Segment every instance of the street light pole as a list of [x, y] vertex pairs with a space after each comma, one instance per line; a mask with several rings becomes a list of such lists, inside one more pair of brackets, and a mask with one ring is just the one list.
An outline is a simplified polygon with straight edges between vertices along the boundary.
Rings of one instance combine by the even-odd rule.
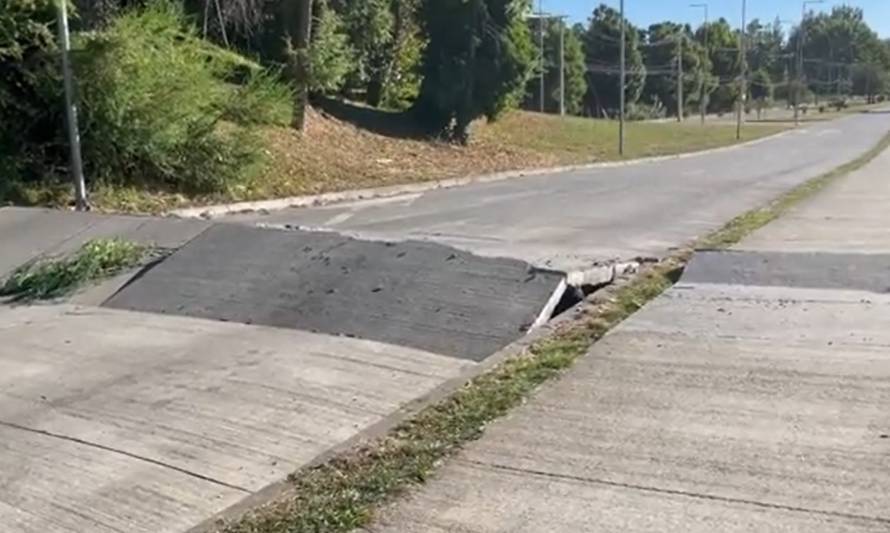
[[538, 6], [539, 16], [539, 34], [540, 56], [539, 68], [540, 68], [539, 86], [540, 102], [540, 112], [545, 113], [545, 46], [544, 31], [543, 0], [539, 0]]
[[682, 28], [678, 40], [678, 55], [677, 96], [677, 114], [678, 122], [683, 122], [684, 118], [684, 87], [683, 52], [683, 40], [684, 36]]
[[[705, 61], [710, 61], [710, 54], [708, 46], [709, 36], [709, 5], [706, 3], [698, 3], [694, 4], [690, 4], [690, 7], [703, 8], [704, 12], [704, 24], [703, 26], [704, 38]], [[706, 97], [707, 99], [706, 88], [705, 71], [702, 67], [702, 79], [700, 91], [700, 104], [701, 122], [703, 126], [705, 124], [707, 107]]]
[[564, 18], [559, 18], [560, 30], [560, 49], [559, 53], [560, 59], [560, 79], [559, 77], [560, 84], [559, 88], [560, 100], [560, 115], [564, 116], [566, 111], [565, 102], [565, 22]]
[[736, 139], [741, 140], [741, 131], [744, 115], [744, 108], [746, 99], [747, 85], [747, 68], [746, 35], [746, 0], [742, 0], [742, 16], [740, 32], [740, 57], [741, 63], [740, 68], [741, 72], [740, 81], [740, 92], [738, 100]]
[[60, 41], [65, 99], [67, 132], [69, 140], [71, 175], [73, 181], [75, 202], [75, 209], [79, 211], [85, 211], [89, 209], [85, 187], [77, 113], [77, 108], [74, 96], [73, 78], [70, 62], [70, 39], [67, 12], [67, 0], [58, 0], [57, 16], [58, 20], [58, 37]]
[[799, 117], [799, 112], [802, 95], [804, 75], [803, 71], [804, 67], [804, 44], [806, 32], [805, 26], [806, 20], [806, 9], [807, 5], [824, 3], [825, 0], [806, 0], [802, 2], [802, 10], [801, 21], [798, 34], [798, 64], [797, 81], [795, 93], [795, 97], [794, 116], [795, 126], [799, 126], [800, 122]]
[[620, 23], [621, 27], [620, 34], [620, 71], [619, 94], [619, 155], [624, 155], [625, 135], [625, 110], [626, 63], [626, 28], [625, 19], [624, 0], [620, 0]]

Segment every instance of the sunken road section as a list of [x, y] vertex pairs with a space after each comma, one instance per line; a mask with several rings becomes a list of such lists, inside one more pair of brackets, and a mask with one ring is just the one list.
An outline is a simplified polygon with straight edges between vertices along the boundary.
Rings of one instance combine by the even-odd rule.
[[523, 335], [531, 327], [548, 316], [565, 285], [563, 273], [538, 269], [520, 260], [481, 257], [439, 244], [412, 241], [395, 243], [358, 240], [333, 233], [294, 231], [219, 223], [195, 238], [165, 260], [140, 275], [104, 303], [106, 307], [296, 329], [361, 338], [416, 348], [444, 355], [479, 361]]

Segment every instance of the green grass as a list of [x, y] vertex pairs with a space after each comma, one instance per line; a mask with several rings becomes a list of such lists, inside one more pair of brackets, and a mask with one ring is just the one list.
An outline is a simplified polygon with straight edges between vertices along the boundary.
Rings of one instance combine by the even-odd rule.
[[86, 243], [70, 258], [42, 260], [21, 267], [12, 273], [0, 289], [0, 296], [11, 297], [17, 301], [28, 301], [54, 299], [68, 295], [86, 283], [111, 276], [125, 269], [140, 264], [146, 253], [146, 249], [140, 245], [117, 239], [96, 239]]
[[346, 452], [318, 466], [299, 471], [289, 478], [291, 486], [285, 496], [244, 516], [223, 528], [224, 533], [345, 533], [368, 524], [377, 508], [412, 487], [424, 482], [442, 462], [468, 442], [479, 438], [488, 424], [503, 416], [530, 396], [537, 387], [566, 370], [608, 331], [672, 285], [691, 255], [694, 247], [728, 247], [774, 219], [836, 178], [863, 166], [890, 145], [889, 134], [878, 145], [858, 159], [792, 190], [762, 209], [756, 209], [737, 218], [718, 230], [658, 263], [645, 268], [635, 276], [606, 288], [585, 304], [584, 315], [567, 323], [520, 355], [508, 360], [474, 379], [449, 397], [428, 407], [381, 438]]
[[[626, 123], [625, 156], [619, 155], [617, 142], [619, 124], [612, 120], [597, 120], [574, 117], [559, 117], [530, 113], [510, 114], [478, 132], [483, 139], [502, 142], [516, 147], [555, 155], [562, 162], [579, 163], [593, 161], [606, 161], [675, 154], [727, 146], [737, 143], [735, 125], [715, 124], [700, 125], [697, 120], [690, 119], [683, 123], [673, 121], [659, 122], [644, 121]], [[745, 126], [742, 132], [742, 141], [754, 140], [786, 130], [789, 126], [785, 124], [758, 124]]]

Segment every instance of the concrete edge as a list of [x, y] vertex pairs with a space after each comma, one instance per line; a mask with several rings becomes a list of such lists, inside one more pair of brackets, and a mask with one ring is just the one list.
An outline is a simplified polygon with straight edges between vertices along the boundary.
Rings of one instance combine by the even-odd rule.
[[806, 128], [796, 130], [792, 128], [745, 142], [703, 150], [668, 155], [647, 157], [627, 160], [508, 171], [476, 176], [453, 178], [373, 188], [367, 188], [266, 200], [252, 201], [177, 209], [164, 214], [184, 218], [202, 218], [209, 219], [234, 214], [261, 211], [275, 211], [290, 208], [314, 207], [370, 199], [392, 197], [408, 194], [428, 192], [432, 190], [447, 189], [478, 183], [488, 183], [520, 178], [579, 171], [615, 168], [683, 159], [740, 149], [775, 139]]
[[[344, 441], [323, 452], [299, 468], [298, 472], [316, 467], [363, 443], [383, 437], [396, 427], [430, 406], [449, 397], [472, 380], [508, 360], [519, 356], [534, 344], [556, 331], [564, 324], [573, 321], [583, 308], [591, 302], [585, 298], [558, 316], [539, 326], [531, 329], [522, 337], [497, 351], [479, 363], [471, 364], [457, 376], [445, 381], [424, 394], [408, 402], [392, 413]], [[271, 484], [247, 496], [237, 503], [217, 513], [189, 529], [186, 533], [219, 533], [225, 524], [242, 517], [247, 513], [281, 499], [292, 489], [287, 478]], [[625, 263], [608, 267], [612, 274], [608, 282], [610, 286], [620, 279], [629, 279], [639, 271], [640, 263]]]

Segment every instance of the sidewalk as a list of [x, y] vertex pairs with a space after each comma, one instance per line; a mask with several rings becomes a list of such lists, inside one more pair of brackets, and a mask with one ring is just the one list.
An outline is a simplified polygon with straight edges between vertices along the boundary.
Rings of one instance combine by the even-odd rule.
[[468, 447], [427, 484], [382, 512], [371, 532], [532, 532], [885, 532], [890, 530], [890, 257], [890, 222], [890, 182], [884, 170], [890, 165], [890, 151], [726, 253], [699, 253], [680, 282], [608, 335], [560, 381], [544, 388], [533, 400], [488, 429], [484, 438]]

